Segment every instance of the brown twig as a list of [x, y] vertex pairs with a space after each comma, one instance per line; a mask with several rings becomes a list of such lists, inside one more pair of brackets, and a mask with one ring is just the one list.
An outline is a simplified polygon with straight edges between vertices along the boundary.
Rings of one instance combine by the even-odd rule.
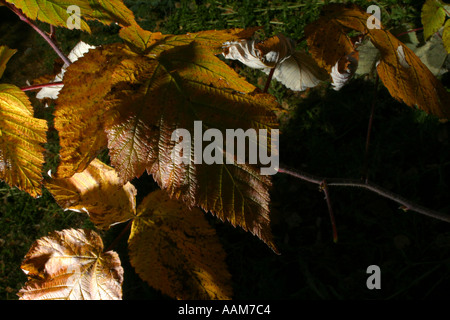
[[64, 62], [67, 66], [71, 64], [71, 62], [58, 47], [49, 36], [49, 35], [34, 24], [22, 13], [20, 9], [16, 8], [15, 6], [5, 2], [1, 2], [4, 4], [17, 15], [19, 16], [19, 18], [30, 26], [40, 35], [41, 35], [57, 54]]
[[335, 218], [331, 202], [328, 185], [326, 180], [324, 180], [320, 186], [320, 189], [324, 192], [325, 196], [325, 200], [326, 200], [330, 218], [331, 223], [333, 232], [333, 239], [334, 243], [337, 243], [338, 239], [338, 235], [337, 230]]
[[372, 102], [371, 111], [369, 119], [367, 134], [366, 139], [365, 153], [364, 157], [363, 170], [361, 180], [368, 182], [368, 169], [369, 155], [369, 151], [373, 121], [374, 115], [377, 99], [377, 92], [379, 80], [378, 72], [376, 76], [374, 91]]
[[364, 182], [354, 179], [338, 179], [334, 178], [332, 179], [315, 176], [298, 170], [280, 166], [278, 172], [287, 174], [302, 180], [319, 185], [322, 185], [323, 181], [327, 181], [327, 186], [352, 187], [364, 189], [368, 190], [393, 201], [401, 205], [401, 208], [406, 211], [413, 211], [429, 217], [450, 223], [450, 215], [445, 214], [423, 207], [401, 196], [368, 181]]
[[272, 79], [273, 77], [273, 76], [276, 66], [274, 66], [270, 71], [270, 72], [267, 79], [264, 90], [262, 91], [265, 93], [267, 93]]

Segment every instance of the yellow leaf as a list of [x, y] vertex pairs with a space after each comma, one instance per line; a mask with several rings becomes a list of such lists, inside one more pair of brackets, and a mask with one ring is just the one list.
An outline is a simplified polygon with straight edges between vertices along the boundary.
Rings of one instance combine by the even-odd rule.
[[68, 68], [64, 76], [65, 85], [61, 92], [57, 101], [57, 106], [55, 110], [55, 128], [59, 131], [61, 148], [60, 155], [60, 164], [57, 169], [56, 178], [69, 178], [77, 172], [82, 172], [87, 166], [107, 144], [107, 139], [103, 127], [103, 115], [106, 110], [102, 104], [104, 97], [108, 94], [112, 84], [120, 80], [119, 75], [115, 76], [115, 69], [128, 63], [134, 63], [134, 61], [126, 60], [127, 55], [113, 54], [109, 49], [100, 47], [85, 54], [86, 59], [82, 58]]
[[99, 235], [92, 230], [72, 229], [55, 231], [35, 242], [30, 249], [21, 265], [22, 270], [27, 274], [28, 281], [18, 294], [21, 300], [117, 300], [122, 299], [123, 270], [116, 252], [110, 251], [103, 253], [103, 243]]
[[[330, 69], [342, 55], [347, 55], [351, 52], [348, 38], [346, 34], [348, 30], [355, 30], [367, 35], [373, 44], [380, 52], [381, 57], [377, 69], [380, 78], [393, 97], [409, 106], [418, 108], [441, 118], [450, 118], [450, 94], [446, 92], [442, 84], [410, 49], [383, 27], [370, 29], [366, 26], [370, 15], [355, 5], [345, 5], [334, 4], [326, 7], [323, 16], [311, 26], [307, 28], [309, 30], [307, 43], [311, 46], [310, 50], [319, 63]], [[331, 52], [340, 52], [322, 59], [319, 54], [325, 50]], [[348, 40], [340, 40], [346, 36]], [[333, 41], [334, 35], [338, 41]]]
[[210, 48], [191, 41], [189, 45], [175, 46], [173, 37], [171, 42], [164, 41], [155, 45], [143, 56], [131, 51], [124, 45], [107, 45], [92, 51], [70, 66], [65, 77], [65, 86], [57, 102], [55, 124], [60, 134], [61, 160], [57, 175], [81, 172], [103, 147], [108, 146], [112, 163], [124, 183], [142, 175], [146, 170], [171, 196], [184, 200], [190, 207], [198, 206], [255, 234], [276, 251], [270, 228], [269, 211], [269, 198], [270, 176], [260, 175], [261, 164], [197, 164], [191, 159], [188, 164], [176, 165], [173, 150], [176, 144], [171, 138], [175, 129], [185, 129], [189, 131], [194, 142], [194, 121], [202, 121], [202, 128], [216, 128], [223, 133], [228, 129], [267, 129], [269, 138], [272, 129], [278, 126], [273, 110], [279, 106], [273, 96], [254, 92], [256, 88], [247, 82], [218, 58], [211, 54]]
[[42, 194], [41, 186], [44, 158], [43, 154], [44, 148], [40, 145], [46, 141], [47, 124], [45, 120], [38, 119], [33, 117], [33, 108], [27, 96], [18, 87], [7, 84], [0, 84], [0, 178], [12, 186], [16, 186], [21, 190], [28, 192], [31, 196], [35, 197]]
[[427, 0], [424, 4], [422, 8], [421, 14], [421, 18], [424, 29], [424, 37], [426, 41], [431, 35], [438, 31], [444, 23], [446, 17], [446, 13], [443, 7], [443, 3], [439, 0]]
[[44, 186], [50, 191], [57, 202], [64, 209], [87, 211], [91, 220], [97, 227], [106, 229], [114, 224], [126, 221], [134, 217], [136, 208], [136, 202], [135, 197], [137, 192], [135, 188], [132, 184], [128, 183], [124, 185], [120, 183], [118, 176], [114, 169], [108, 166], [96, 158], [83, 172], [77, 173], [70, 178], [66, 179], [47, 179]]
[[154, 44], [162, 39], [168, 36], [164, 36], [159, 32], [153, 32], [142, 29], [138, 24], [133, 24], [127, 27], [122, 27], [118, 35], [130, 45], [138, 50], [138, 52], [144, 52]]
[[215, 231], [207, 222], [202, 211], [196, 208], [190, 210], [180, 201], [171, 200], [164, 191], [159, 190], [152, 193], [145, 198], [138, 209], [138, 213], [133, 223], [129, 240], [129, 254], [131, 263], [141, 278], [164, 294], [177, 299], [231, 299], [232, 292], [231, 278], [225, 263], [225, 255]]
[[6, 46], [0, 46], [0, 78], [2, 77], [6, 67], [7, 62], [11, 59], [10, 58], [18, 51], [15, 49], [10, 49]]
[[75, 24], [79, 19], [79, 28], [84, 31], [91, 32], [90, 28], [86, 21], [91, 20], [97, 20], [104, 24], [108, 25], [115, 22], [123, 26], [131, 25], [134, 21], [134, 16], [131, 10], [129, 10], [121, 0], [111, 0], [107, 1], [101, 0], [75, 0], [71, 1], [53, 0], [5, 0], [21, 10], [24, 15], [33, 20], [38, 20], [53, 25], [61, 27], [69, 28], [68, 20]]

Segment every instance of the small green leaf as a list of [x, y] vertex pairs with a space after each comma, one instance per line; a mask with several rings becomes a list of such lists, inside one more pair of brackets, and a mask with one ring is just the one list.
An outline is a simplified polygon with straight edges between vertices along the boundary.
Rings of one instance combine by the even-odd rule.
[[443, 43], [445, 48], [448, 54], [449, 53], [450, 55], [450, 19], [448, 20], [447, 20], [444, 26], [444, 29], [442, 37]]
[[438, 0], [427, 0], [422, 8], [421, 18], [424, 29], [424, 36], [426, 40], [434, 33], [440, 29], [444, 23], [446, 17], [446, 13], [443, 7], [443, 3]]

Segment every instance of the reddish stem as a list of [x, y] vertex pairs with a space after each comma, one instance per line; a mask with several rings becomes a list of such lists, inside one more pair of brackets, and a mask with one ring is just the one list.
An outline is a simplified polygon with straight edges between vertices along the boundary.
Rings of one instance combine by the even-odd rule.
[[419, 27], [421, 28], [418, 28], [406, 31], [401, 33], [395, 36], [397, 37], [397, 38], [403, 35], [414, 32], [418, 31], [423, 30], [423, 27]]
[[71, 64], [71, 62], [58, 47], [53, 41], [47, 34], [47, 33], [43, 31], [29, 20], [21, 11], [21, 10], [15, 7], [15, 6], [5, 2], [1, 2], [3, 3], [11, 10], [17, 15], [19, 16], [19, 18], [30, 26], [40, 35], [41, 35], [57, 54], [64, 62], [67, 66]]
[[35, 85], [28, 86], [26, 87], [22, 87], [21, 89], [23, 92], [37, 90], [48, 87], [52, 87], [65, 84], [62, 82], [52, 82], [54, 83], [50, 83]]
[[324, 180], [320, 186], [325, 195], [325, 200], [326, 200], [330, 218], [331, 223], [333, 232], [333, 239], [334, 243], [337, 243], [338, 239], [338, 235], [337, 230], [335, 218], [331, 202], [328, 186], [326, 180]]
[[270, 71], [268, 78], [266, 82], [265, 87], [263, 91], [265, 93], [267, 93], [272, 79], [273, 77], [273, 76], [276, 66], [274, 66]]

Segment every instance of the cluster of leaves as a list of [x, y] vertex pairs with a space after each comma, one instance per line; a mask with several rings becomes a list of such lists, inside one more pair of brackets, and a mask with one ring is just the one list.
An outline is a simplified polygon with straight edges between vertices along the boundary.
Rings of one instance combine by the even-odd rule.
[[[60, 162], [53, 178], [44, 178], [42, 172], [44, 160], [42, 143], [46, 142], [47, 122], [33, 117], [33, 108], [26, 94], [17, 86], [0, 84], [0, 178], [35, 197], [40, 196], [44, 185], [62, 208], [88, 212], [91, 220], [100, 229], [107, 229], [114, 224], [128, 222], [131, 232], [128, 242], [130, 259], [138, 274], [153, 287], [174, 298], [229, 299], [232, 294], [224, 253], [214, 231], [205, 220], [203, 210], [255, 234], [277, 253], [270, 228], [269, 212], [271, 179], [260, 174], [260, 165], [229, 163], [208, 165], [195, 163], [193, 153], [188, 164], [177, 164], [172, 151], [177, 143], [171, 139], [174, 130], [180, 127], [194, 133], [194, 121], [202, 120], [203, 128], [232, 129], [277, 129], [275, 112], [279, 107], [275, 97], [261, 91], [241, 77], [216, 55], [246, 48], [253, 54], [233, 57], [251, 65], [262, 63], [261, 68], [294, 90], [303, 90], [331, 77], [334, 84], [341, 78], [345, 85], [354, 73], [359, 57], [356, 43], [348, 33], [352, 30], [370, 40], [379, 52], [376, 68], [378, 76], [395, 99], [444, 119], [450, 117], [449, 93], [414, 53], [380, 24], [378, 29], [369, 29], [366, 22], [371, 16], [357, 6], [333, 5], [326, 6], [321, 17], [305, 29], [310, 56], [291, 47], [281, 34], [258, 44], [250, 39], [259, 28], [203, 31], [181, 35], [167, 35], [144, 30], [137, 24], [131, 11], [120, 1], [95, 1], [79, 0], [73, 2], [83, 10], [82, 31], [91, 32], [87, 20], [96, 20], [106, 24], [116, 22], [122, 27], [119, 34], [125, 43], [109, 44], [93, 49], [67, 68], [62, 89], [56, 102], [55, 125], [60, 137]], [[70, 229], [53, 233], [35, 243], [22, 265], [30, 280], [20, 292], [21, 299], [84, 299], [121, 298], [122, 271], [115, 252], [104, 250], [101, 239], [92, 231]], [[63, 27], [70, 16], [64, 3], [57, 1], [24, 0], [0, 2], [32, 19]], [[151, 174], [161, 189], [146, 196], [140, 205], [136, 206], [136, 188], [129, 182], [145, 173]], [[0, 47], [0, 76], [14, 50]], [[108, 149], [112, 167], [96, 159], [104, 148]]]

